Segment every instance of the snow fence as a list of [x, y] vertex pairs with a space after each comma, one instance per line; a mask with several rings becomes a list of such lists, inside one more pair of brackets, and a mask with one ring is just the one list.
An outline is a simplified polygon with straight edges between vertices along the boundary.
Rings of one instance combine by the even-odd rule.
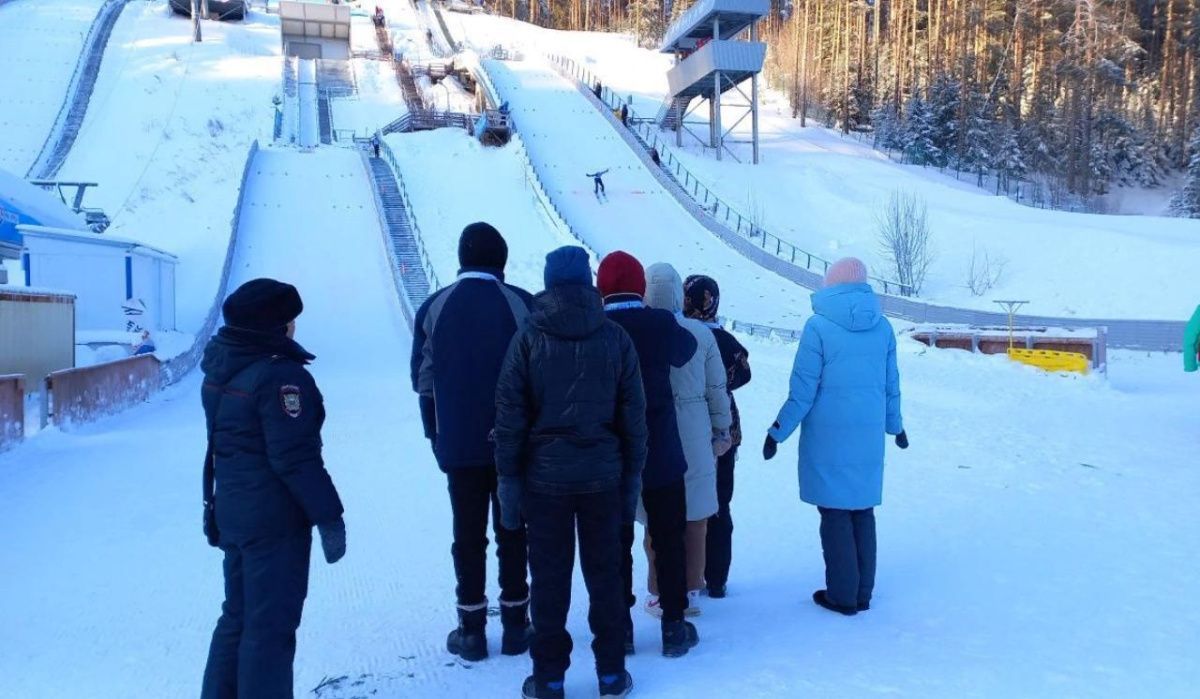
[[152, 355], [140, 355], [97, 365], [54, 372], [45, 378], [44, 410], [48, 423], [64, 429], [111, 415], [148, 400], [162, 386], [160, 362]]

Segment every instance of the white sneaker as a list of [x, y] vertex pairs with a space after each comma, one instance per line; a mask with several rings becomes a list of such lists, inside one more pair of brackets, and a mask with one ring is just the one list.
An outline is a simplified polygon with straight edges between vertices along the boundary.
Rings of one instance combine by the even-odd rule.
[[646, 603], [644, 606], [644, 610], [650, 615], [660, 620], [664, 614], [660, 604], [659, 596], [655, 595], [649, 595]]
[[684, 617], [696, 617], [702, 615], [702, 609], [697, 604], [700, 594], [700, 590], [693, 590], [688, 592], [688, 606], [684, 612]]

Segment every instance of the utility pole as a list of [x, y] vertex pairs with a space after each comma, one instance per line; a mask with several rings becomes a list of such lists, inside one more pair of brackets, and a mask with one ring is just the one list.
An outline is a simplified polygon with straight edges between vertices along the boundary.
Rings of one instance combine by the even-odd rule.
[[193, 30], [193, 41], [197, 43], [202, 42], [202, 37], [200, 19], [200, 15], [199, 0], [191, 0], [191, 11]]

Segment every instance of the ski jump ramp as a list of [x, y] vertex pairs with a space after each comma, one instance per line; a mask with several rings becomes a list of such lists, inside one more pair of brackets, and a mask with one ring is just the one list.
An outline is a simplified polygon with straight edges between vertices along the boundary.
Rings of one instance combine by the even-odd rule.
[[[533, 62], [508, 62], [489, 60], [483, 63], [499, 95], [510, 103], [515, 122], [534, 167], [550, 199], [578, 235], [601, 256], [618, 249], [628, 251], [644, 263], [669, 262], [684, 276], [695, 273], [709, 274], [722, 285], [722, 314], [746, 321], [779, 327], [801, 327], [809, 314], [807, 295], [797, 285], [741, 256], [699, 224], [660, 183], [576, 87], [547, 66]], [[607, 202], [597, 199], [587, 173], [606, 169]]]

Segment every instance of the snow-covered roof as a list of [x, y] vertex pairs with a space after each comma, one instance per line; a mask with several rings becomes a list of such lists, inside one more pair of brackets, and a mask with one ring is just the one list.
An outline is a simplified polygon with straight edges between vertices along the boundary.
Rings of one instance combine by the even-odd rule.
[[29, 287], [11, 284], [0, 284], [0, 295], [23, 296], [53, 296], [69, 298], [75, 298], [76, 296], [73, 292], [57, 289], [34, 287]]
[[94, 233], [90, 231], [76, 231], [45, 226], [21, 225], [16, 227], [26, 237], [37, 237], [80, 242], [100, 246], [118, 247], [130, 252], [175, 262], [177, 258], [170, 253], [129, 239]]
[[73, 212], [56, 195], [46, 191], [5, 170], [0, 169], [0, 246], [20, 247], [20, 238], [16, 227], [21, 224], [40, 225], [69, 230], [85, 230], [85, 222], [82, 216]]
[[711, 36], [711, 21], [715, 15], [724, 19], [721, 29], [721, 38], [726, 39], [740, 32], [758, 19], [770, 12], [770, 0], [697, 0], [693, 6], [679, 17], [668, 29], [661, 45], [661, 51], [670, 53], [676, 50], [678, 41], [698, 32], [703, 35]]

